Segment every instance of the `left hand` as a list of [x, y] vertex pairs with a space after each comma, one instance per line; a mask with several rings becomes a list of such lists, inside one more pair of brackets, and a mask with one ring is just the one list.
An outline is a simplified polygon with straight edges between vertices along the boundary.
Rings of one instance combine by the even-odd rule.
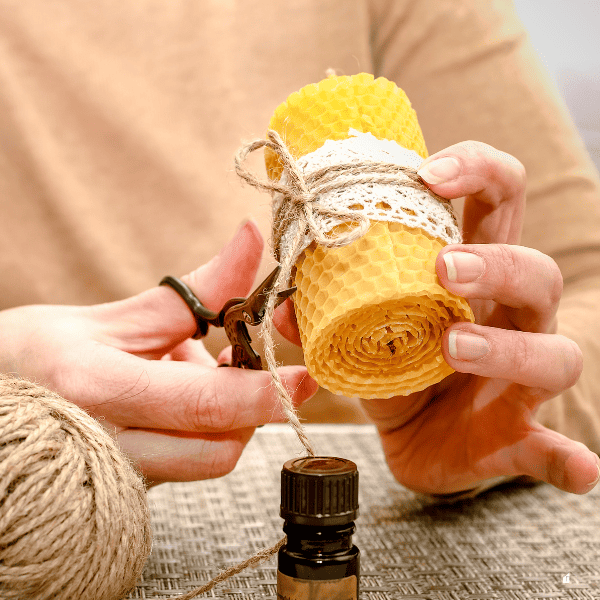
[[445, 333], [442, 344], [444, 358], [457, 372], [420, 393], [383, 400], [363, 400], [363, 406], [378, 427], [389, 466], [400, 483], [413, 490], [428, 493], [447, 494], [476, 487], [480, 482], [500, 477], [526, 475], [573, 493], [589, 492], [598, 477], [598, 457], [581, 444], [535, 422], [536, 408], [576, 383], [582, 371], [582, 354], [576, 343], [557, 333], [556, 313], [562, 290], [562, 277], [554, 260], [538, 251], [519, 246], [525, 197], [525, 170], [516, 159], [479, 142], [459, 143], [430, 157], [424, 162], [438, 177], [419, 171], [437, 194], [450, 199], [466, 196], [463, 223], [464, 244], [446, 246], [437, 257], [436, 268], [441, 286], [469, 300], [477, 321], [455, 323]]
[[[142, 472], [150, 485], [168, 481], [184, 481], [218, 477], [232, 470], [256, 427], [269, 422], [286, 420], [268, 372], [231, 368], [216, 368], [224, 359], [214, 360], [200, 340], [190, 339], [196, 329], [196, 323], [184, 301], [170, 288], [160, 285], [125, 300], [92, 306], [22, 306], [0, 312], [0, 372], [15, 373], [44, 384], [98, 419]], [[229, 298], [246, 295], [251, 288], [262, 257], [263, 240], [255, 224], [247, 222], [216, 257], [183, 278], [209, 310], [218, 311]], [[296, 406], [314, 394], [317, 387], [302, 365], [280, 367], [279, 372]]]

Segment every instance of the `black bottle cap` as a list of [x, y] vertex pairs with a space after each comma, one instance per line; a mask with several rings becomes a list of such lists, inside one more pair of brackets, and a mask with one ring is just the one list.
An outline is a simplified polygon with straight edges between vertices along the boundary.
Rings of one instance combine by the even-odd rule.
[[354, 521], [358, 514], [358, 471], [355, 463], [347, 459], [332, 457], [306, 457], [289, 460], [284, 464], [281, 476], [281, 501], [280, 516], [293, 524], [316, 526], [330, 526], [343, 525]]

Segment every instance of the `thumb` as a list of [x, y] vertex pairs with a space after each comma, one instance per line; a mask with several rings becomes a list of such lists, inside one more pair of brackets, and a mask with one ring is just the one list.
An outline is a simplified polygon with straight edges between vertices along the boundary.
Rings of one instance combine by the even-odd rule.
[[293, 304], [291, 298], [287, 298], [275, 311], [273, 318], [273, 323], [275, 327], [284, 338], [298, 346], [301, 346], [301, 340], [296, 318]]
[[456, 144], [431, 156], [424, 161], [417, 172], [433, 191], [445, 198], [452, 199], [465, 197], [463, 217], [463, 234], [465, 243], [501, 243], [518, 244], [520, 239], [525, 201], [526, 177], [524, 167], [516, 158], [481, 142], [470, 141]]
[[[193, 335], [196, 330], [196, 323], [191, 311], [179, 295], [169, 286], [158, 286], [128, 299], [96, 307], [103, 310], [104, 335], [109, 334], [113, 344], [128, 352], [146, 356], [166, 351]], [[234, 236], [212, 260], [182, 278], [206, 307], [217, 312], [229, 298], [247, 295], [252, 286], [261, 260], [263, 240], [255, 222], [248, 220], [242, 224]]]
[[235, 235], [217, 255], [207, 263], [183, 278], [205, 306], [214, 311], [220, 310], [225, 302], [233, 297], [246, 296], [252, 288], [260, 264], [263, 247], [263, 239], [255, 222], [247, 219], [239, 228]]
[[578, 494], [583, 494], [591, 490], [597, 483], [600, 476], [600, 458], [582, 443], [574, 441], [559, 433], [548, 429], [538, 424], [537, 429], [525, 438], [522, 444], [513, 455], [515, 473], [525, 474], [546, 482], [565, 491]]

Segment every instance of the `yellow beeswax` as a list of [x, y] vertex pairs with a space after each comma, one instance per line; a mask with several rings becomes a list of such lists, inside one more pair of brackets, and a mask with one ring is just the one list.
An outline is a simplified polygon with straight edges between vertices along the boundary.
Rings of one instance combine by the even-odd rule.
[[[414, 111], [406, 94], [392, 82], [382, 77], [375, 79], [370, 74], [363, 73], [353, 76], [330, 77], [316, 84], [311, 84], [292, 94], [276, 109], [268, 127], [278, 132], [292, 155], [296, 159], [318, 149], [327, 140], [340, 140], [348, 138], [350, 128], [364, 133], [370, 132], [378, 139], [393, 140], [401, 146], [415, 151], [425, 159], [428, 155], [423, 136]], [[265, 156], [268, 175], [273, 179], [279, 179], [282, 168], [277, 155], [267, 148]]]
[[[466, 300], [449, 292], [439, 284], [435, 271], [435, 259], [445, 243], [419, 228], [412, 228], [396, 222], [372, 221], [367, 234], [351, 244], [340, 248], [326, 248], [313, 245], [306, 249], [296, 262], [294, 304], [307, 368], [312, 377], [322, 386], [335, 393], [366, 398], [386, 398], [421, 391], [453, 372], [441, 354], [441, 338], [446, 328], [455, 321], [475, 320]], [[294, 158], [299, 158], [321, 147], [328, 140], [348, 139], [350, 129], [373, 134], [376, 138], [392, 140], [426, 158], [427, 151], [416, 115], [405, 93], [392, 82], [365, 73], [353, 76], [331, 77], [294, 93], [276, 109], [269, 126], [279, 133]], [[264, 155], [269, 176], [278, 180], [282, 171], [277, 155], [268, 149]]]

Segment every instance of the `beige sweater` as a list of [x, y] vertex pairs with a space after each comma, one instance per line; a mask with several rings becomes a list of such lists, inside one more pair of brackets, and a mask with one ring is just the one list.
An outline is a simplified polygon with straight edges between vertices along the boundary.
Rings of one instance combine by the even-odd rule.
[[[294, 90], [323, 78], [328, 67], [344, 75], [365, 71], [390, 78], [406, 91], [416, 109], [430, 153], [467, 138], [483, 141], [512, 154], [524, 163], [528, 172], [528, 204], [522, 243], [552, 255], [564, 272], [565, 292], [559, 315], [560, 332], [577, 341], [585, 355], [584, 373], [576, 387], [544, 406], [539, 415], [545, 423], [600, 450], [600, 181], [559, 99], [536, 58], [508, 0], [220, 0], [122, 1], [16, 0], [0, 6], [0, 308], [31, 303], [93, 303], [126, 297], [156, 284], [164, 274], [183, 275], [211, 257], [228, 240], [244, 217], [253, 216], [269, 238], [270, 209], [268, 198], [241, 184], [232, 170], [232, 158], [241, 141], [264, 135], [272, 110]], [[304, 414], [316, 419], [361, 418], [355, 406], [322, 394], [306, 408]], [[283, 354], [287, 361], [301, 361], [300, 350], [287, 348]], [[214, 349], [225, 344], [223, 336], [212, 334], [208, 345]], [[262, 275], [274, 264], [266, 255]], [[260, 173], [262, 166], [257, 156], [254, 168]]]

